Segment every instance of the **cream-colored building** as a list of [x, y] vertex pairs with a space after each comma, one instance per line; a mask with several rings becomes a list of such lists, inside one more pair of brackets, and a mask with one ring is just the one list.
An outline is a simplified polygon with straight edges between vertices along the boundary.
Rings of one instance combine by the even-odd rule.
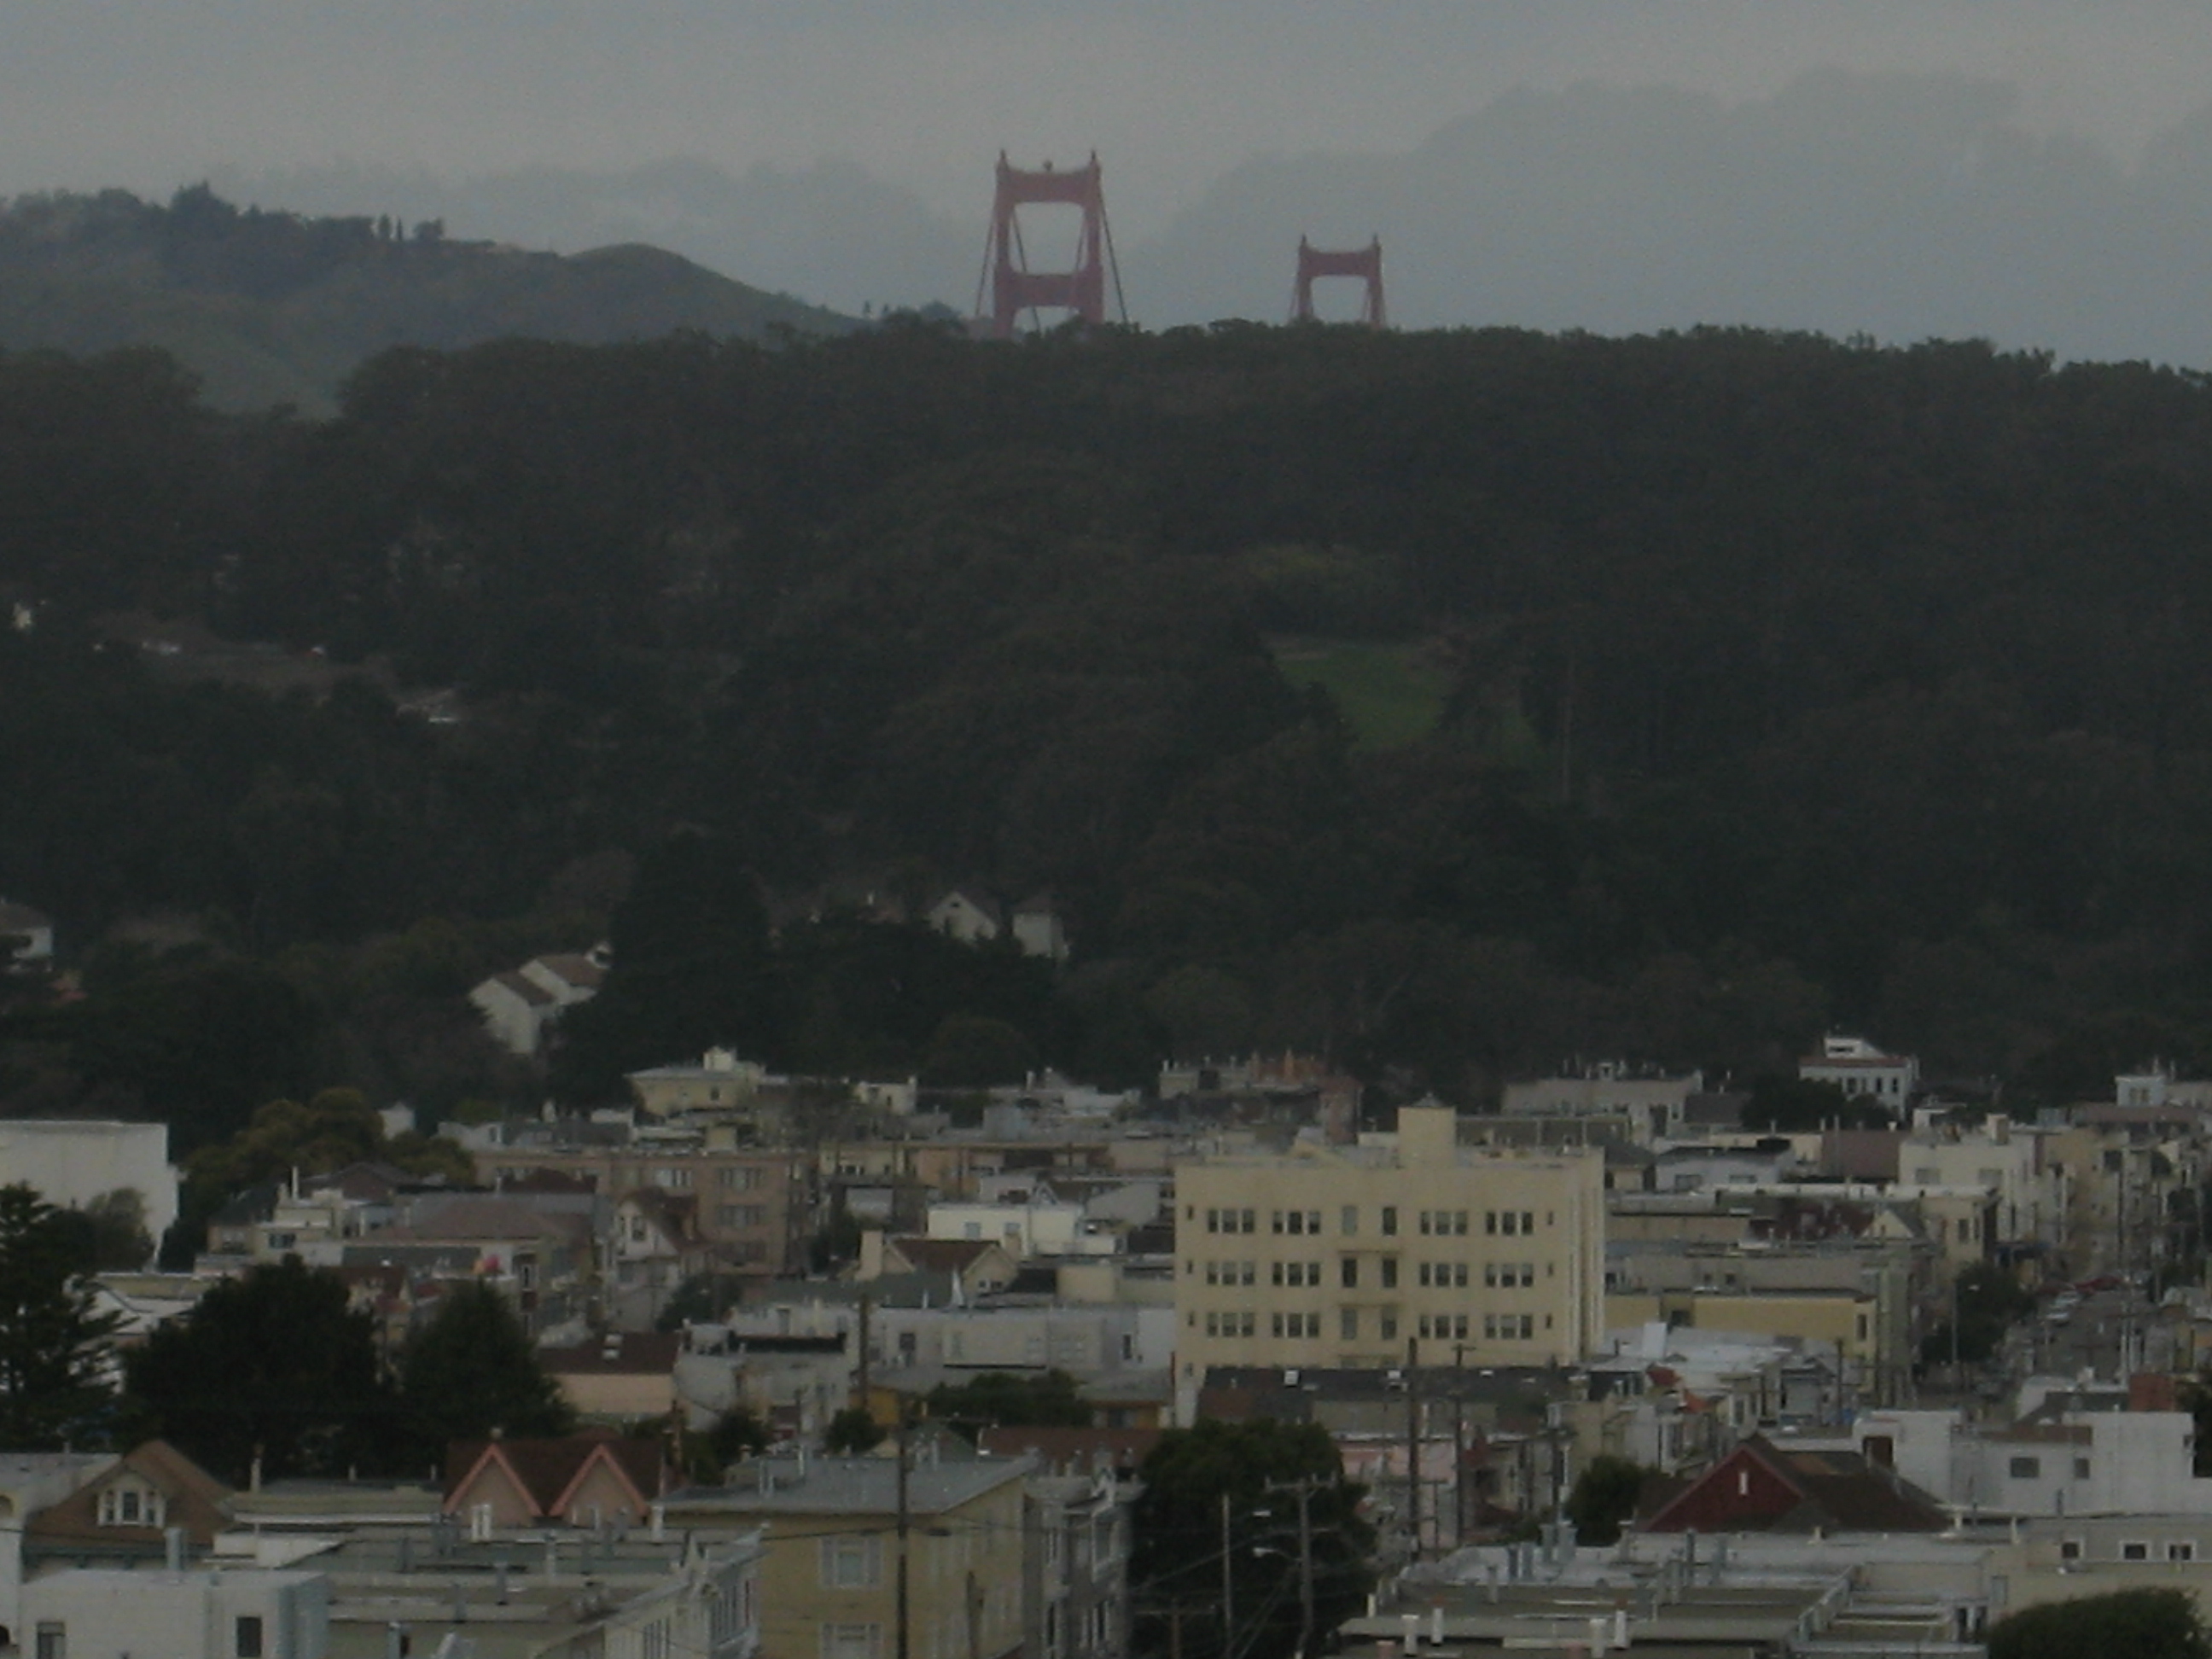
[[[906, 1481], [908, 1581], [905, 1642], [900, 1641], [898, 1474], [896, 1456], [757, 1458], [741, 1468], [729, 1486], [687, 1489], [664, 1500], [665, 1526], [712, 1536], [726, 1528], [765, 1529], [766, 1563], [762, 1574], [762, 1653], [773, 1659], [1004, 1659], [1022, 1647], [1025, 1543], [1024, 1479], [1034, 1468], [1028, 1458], [945, 1460], [919, 1454]], [[1116, 1526], [1102, 1547], [1118, 1560], [1128, 1549], [1126, 1527]]]
[[1177, 1394], [1193, 1396], [1210, 1365], [1384, 1366], [1406, 1363], [1411, 1341], [1430, 1362], [1447, 1353], [1472, 1364], [1520, 1365], [1579, 1360], [1602, 1334], [1605, 1202], [1601, 1152], [1571, 1148], [1534, 1152], [1459, 1145], [1455, 1113], [1442, 1106], [1402, 1108], [1396, 1134], [1367, 1136], [1350, 1148], [1301, 1143], [1286, 1154], [1242, 1151], [1199, 1155], [1176, 1164]]

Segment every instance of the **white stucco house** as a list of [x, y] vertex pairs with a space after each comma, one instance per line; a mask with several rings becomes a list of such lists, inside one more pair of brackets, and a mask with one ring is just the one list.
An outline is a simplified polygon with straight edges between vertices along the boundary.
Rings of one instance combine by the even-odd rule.
[[605, 945], [583, 953], [562, 953], [536, 957], [514, 970], [494, 975], [473, 988], [468, 995], [494, 1038], [510, 1052], [528, 1059], [543, 1052], [550, 1030], [569, 1009], [596, 996], [604, 982], [608, 960]]
[[179, 1208], [179, 1175], [169, 1161], [167, 1125], [104, 1121], [10, 1120], [0, 1122], [0, 1185], [29, 1184], [49, 1203], [78, 1209], [110, 1194], [128, 1189], [139, 1194], [147, 1234], [157, 1243], [176, 1218]]

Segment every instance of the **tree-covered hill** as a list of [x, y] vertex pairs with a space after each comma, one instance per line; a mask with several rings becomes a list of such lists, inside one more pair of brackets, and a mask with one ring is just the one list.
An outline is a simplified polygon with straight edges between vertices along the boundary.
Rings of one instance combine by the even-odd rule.
[[[2149, 1053], [2212, 1061], [2212, 392], [2197, 375], [1929, 344], [1905, 350], [1738, 331], [1633, 339], [1235, 327], [995, 346], [897, 325], [775, 349], [695, 334], [605, 348], [520, 342], [376, 357], [326, 422], [212, 416], [157, 359], [0, 358], [0, 596], [40, 605], [34, 630], [0, 640], [0, 890], [59, 913], [72, 939], [155, 909], [209, 918], [207, 937], [349, 1007], [349, 980], [297, 964], [438, 917], [469, 939], [520, 937], [616, 853], [645, 860], [623, 940], [705, 926], [736, 976], [654, 1029], [691, 1035], [718, 1022], [775, 1064], [921, 1066], [994, 1021], [995, 1049], [1137, 1078], [1168, 1052], [1316, 1048], [1372, 1077], [1475, 1100], [1506, 1070], [1594, 1051], [1751, 1070], [1781, 1066], [1827, 1022], [1862, 1023], [1947, 1073], [2061, 1097]], [[758, 906], [731, 895], [722, 921], [686, 916], [678, 829], [756, 874], [789, 915], [823, 888], [1055, 894], [1079, 946], [1059, 982], [951, 970], [836, 915], [760, 943]], [[461, 720], [431, 726], [360, 685], [319, 703], [167, 680], [73, 620], [131, 605], [202, 613], [233, 635], [388, 664], [401, 684], [458, 688]], [[1418, 667], [1419, 718], [1351, 726], [1316, 659]], [[313, 1049], [300, 1085], [359, 1079], [366, 1038]], [[599, 1033], [599, 1077], [625, 1058], [621, 1033]]]
[[284, 404], [328, 413], [343, 378], [370, 355], [399, 344], [452, 349], [512, 334], [588, 343], [647, 338], [686, 328], [757, 339], [778, 328], [818, 334], [850, 328], [848, 320], [785, 296], [767, 295], [658, 249], [628, 245], [567, 257], [448, 238], [436, 221], [408, 227], [385, 217], [313, 217], [234, 207], [203, 185], [183, 191], [166, 207], [118, 191], [19, 198], [0, 209], [0, 346], [94, 352], [135, 344], [162, 348], [193, 370], [216, 406], [243, 410]]

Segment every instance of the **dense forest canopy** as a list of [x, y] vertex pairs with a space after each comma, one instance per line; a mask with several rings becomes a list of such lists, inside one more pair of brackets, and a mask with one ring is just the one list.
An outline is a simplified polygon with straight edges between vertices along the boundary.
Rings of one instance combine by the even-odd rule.
[[[1006, 1024], [1037, 1059], [1137, 1079], [1164, 1056], [1262, 1045], [1320, 1050], [1370, 1079], [1478, 1102], [1503, 1073], [1583, 1052], [1753, 1071], [1778, 1069], [1827, 1023], [1863, 1024], [1945, 1075], [2062, 1098], [2150, 1054], [2212, 1060], [2212, 401], [2200, 376], [1932, 343], [1904, 349], [1734, 330], [1633, 339], [1237, 326], [984, 345], [915, 324], [773, 349], [692, 334], [602, 348], [526, 343], [386, 353], [352, 378], [335, 419], [217, 416], [155, 355], [0, 359], [0, 592], [35, 625], [0, 636], [0, 891], [54, 912], [80, 953], [121, 922], [187, 915], [198, 954], [94, 951], [92, 1015], [20, 1014], [14, 1091], [124, 1091], [157, 1109], [163, 1058], [216, 1016], [103, 1061], [95, 1015], [173, 980], [259, 1028], [268, 1086], [404, 1088], [411, 1024], [514, 945], [615, 916], [623, 859], [643, 859], [611, 992], [687, 1038], [719, 1018], [773, 1063], [919, 1065], [962, 1017]], [[957, 880], [1010, 899], [1050, 891], [1077, 943], [1061, 976], [948, 972], [846, 916], [771, 928], [825, 890], [927, 894]], [[118, 612], [184, 615], [358, 677], [319, 696], [186, 674], [116, 631]], [[1293, 660], [1318, 648], [1419, 665], [1435, 706], [1388, 742]], [[711, 888], [733, 980], [681, 1018], [641, 990], [682, 957], [653, 957], [656, 921]], [[686, 877], [702, 837], [775, 903]], [[400, 707], [424, 688], [453, 691], [449, 724]], [[603, 1031], [593, 1085], [630, 1054]], [[447, 1093], [498, 1085], [456, 1060]]]

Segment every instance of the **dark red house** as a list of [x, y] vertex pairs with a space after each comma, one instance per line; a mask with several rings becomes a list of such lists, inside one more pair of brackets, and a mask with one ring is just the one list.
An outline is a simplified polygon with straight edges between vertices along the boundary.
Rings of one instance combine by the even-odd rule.
[[1638, 1529], [1649, 1532], [1941, 1532], [1950, 1523], [1948, 1516], [1933, 1499], [1889, 1469], [1851, 1451], [1788, 1449], [1754, 1434], [1702, 1474], [1689, 1478], [1658, 1477], [1646, 1483], [1638, 1504]]

